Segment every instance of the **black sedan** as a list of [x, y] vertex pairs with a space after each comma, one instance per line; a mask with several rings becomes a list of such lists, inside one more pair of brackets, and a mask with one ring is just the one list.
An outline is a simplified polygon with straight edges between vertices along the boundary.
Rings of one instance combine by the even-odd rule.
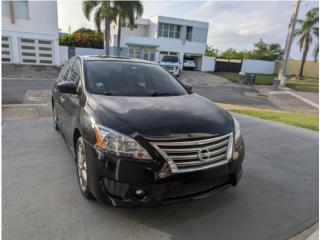
[[220, 108], [211, 101], [192, 92], [191, 86], [184, 85], [161, 66], [145, 61], [99, 56], [78, 56], [71, 59], [66, 63], [53, 87], [52, 98], [53, 119], [55, 128], [61, 132], [75, 157], [80, 188], [82, 195], [87, 198], [95, 198], [99, 201], [115, 206], [127, 207], [154, 206], [207, 197], [237, 184], [242, 174], [242, 163], [245, 155], [244, 146], [238, 122], [227, 112]]

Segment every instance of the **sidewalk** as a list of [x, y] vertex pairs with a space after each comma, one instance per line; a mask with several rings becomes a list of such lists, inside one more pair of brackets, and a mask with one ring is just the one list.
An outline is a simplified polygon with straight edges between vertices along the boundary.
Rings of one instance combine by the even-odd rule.
[[319, 94], [317, 93], [304, 92], [300, 92], [287, 88], [277, 91], [273, 91], [272, 86], [259, 85], [254, 87], [259, 93], [264, 95], [268, 97], [269, 101], [271, 102], [281, 110], [285, 111], [294, 112], [306, 113], [317, 114], [319, 113], [319, 105], [318, 100]]

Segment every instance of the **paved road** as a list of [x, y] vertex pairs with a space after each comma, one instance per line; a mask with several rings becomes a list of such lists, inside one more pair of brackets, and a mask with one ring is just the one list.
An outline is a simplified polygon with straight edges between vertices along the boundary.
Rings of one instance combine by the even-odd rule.
[[2, 237], [6, 240], [50, 239], [54, 240], [67, 239], [174, 239], [192, 240], [196, 239], [225, 240], [234, 239], [257, 240], [283, 240], [318, 221], [318, 133], [298, 128], [243, 116], [238, 116], [246, 142], [247, 154], [244, 165], [244, 175], [239, 185], [209, 199], [153, 209], [119, 209], [101, 205], [94, 201], [89, 201], [83, 198], [78, 189], [75, 166], [70, 153], [61, 135], [53, 130], [51, 118], [42, 118], [35, 120], [14, 121], [4, 122], [3, 127], [2, 176]]
[[[217, 102], [231, 104], [253, 106], [265, 108], [274, 108], [272, 104], [266, 99], [259, 97], [254, 97], [246, 96], [249, 94], [254, 94], [258, 92], [251, 88], [234, 84], [224, 78], [208, 73], [193, 71], [183, 71], [180, 78], [184, 82], [192, 84], [195, 92]], [[50, 90], [53, 82], [49, 80], [18, 80], [12, 79], [6, 80], [4, 78], [2, 88], [2, 100], [3, 104], [26, 103], [32, 103], [33, 99], [37, 103], [41, 102], [46, 91]], [[37, 95], [39, 96], [39, 100], [37, 100]]]
[[208, 73], [195, 71], [183, 71], [180, 78], [182, 81], [188, 83], [192, 85], [195, 92], [216, 102], [223, 103], [249, 106], [253, 107], [268, 108], [272, 109], [277, 108], [269, 102], [266, 98], [258, 96], [257, 95], [258, 92], [253, 88], [248, 86], [240, 85], [231, 82], [225, 78]]

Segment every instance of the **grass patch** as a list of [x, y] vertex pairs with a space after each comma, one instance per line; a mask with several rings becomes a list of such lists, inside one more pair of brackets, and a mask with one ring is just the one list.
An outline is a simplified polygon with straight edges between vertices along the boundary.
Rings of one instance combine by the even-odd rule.
[[[258, 85], [272, 85], [275, 77], [275, 75], [257, 74], [256, 75], [256, 79], [255, 84]], [[211, 72], [215, 75], [227, 78], [228, 79], [233, 82], [238, 82], [239, 76], [239, 74], [234, 72]]]
[[318, 115], [306, 114], [298, 113], [278, 112], [261, 110], [243, 109], [232, 109], [228, 110], [230, 111], [255, 117], [262, 119], [269, 120], [286, 124], [300, 127], [316, 131], [319, 131], [319, 117]]
[[314, 92], [318, 92], [319, 90], [319, 79], [307, 78], [302, 78], [301, 80], [297, 80], [294, 78], [289, 78], [286, 84], [286, 86], [293, 89], [297, 91]]

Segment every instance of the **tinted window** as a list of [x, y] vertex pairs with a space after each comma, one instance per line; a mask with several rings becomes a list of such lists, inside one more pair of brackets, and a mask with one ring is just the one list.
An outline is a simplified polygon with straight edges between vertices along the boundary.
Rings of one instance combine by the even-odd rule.
[[80, 78], [80, 64], [79, 60], [76, 60], [72, 66], [69, 72], [69, 75], [68, 80], [70, 81], [77, 82]]
[[60, 73], [60, 80], [62, 81], [66, 81], [68, 77], [69, 69], [70, 69], [71, 61], [68, 61], [64, 66]]
[[160, 66], [151, 64], [110, 61], [87, 61], [85, 64], [85, 71], [87, 90], [92, 93], [99, 94], [122, 96], [139, 96], [184, 95], [188, 93], [174, 77]]
[[174, 56], [164, 56], [162, 60], [164, 62], [170, 62], [177, 63], [178, 61], [178, 57]]

